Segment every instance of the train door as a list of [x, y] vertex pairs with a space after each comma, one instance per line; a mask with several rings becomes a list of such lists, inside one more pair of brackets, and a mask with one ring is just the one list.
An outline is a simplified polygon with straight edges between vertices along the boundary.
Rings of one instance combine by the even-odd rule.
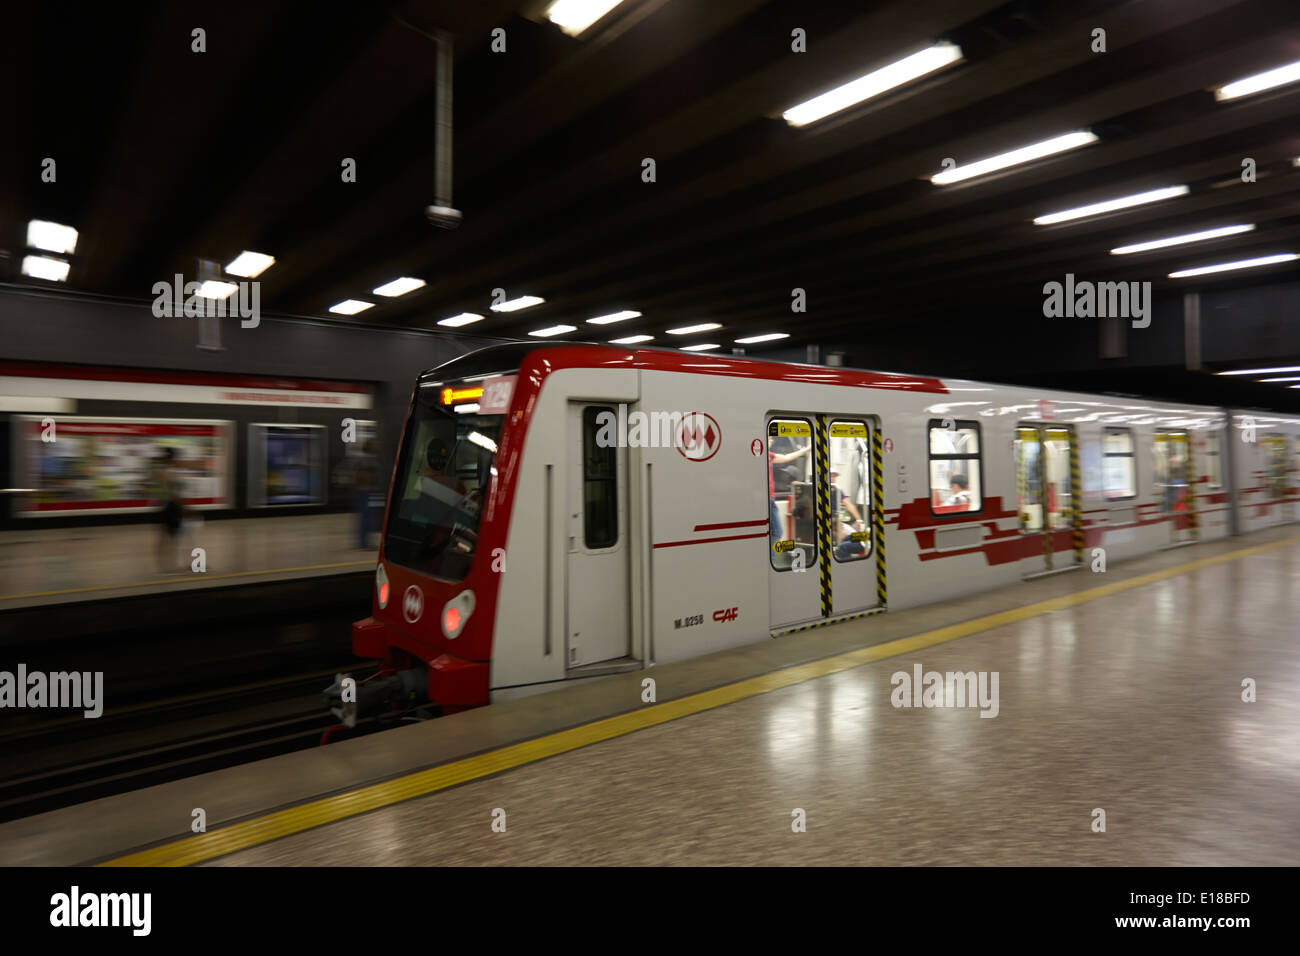
[[809, 414], [773, 415], [767, 421], [769, 517], [769, 593], [771, 630], [805, 624], [878, 606], [881, 583], [877, 560], [878, 515], [873, 464], [872, 425], [867, 419]]
[[[1287, 452], [1288, 441], [1286, 436], [1281, 434], [1269, 434], [1264, 436], [1262, 441], [1264, 456], [1264, 512], [1268, 517], [1268, 524], [1283, 523], [1290, 520], [1290, 516], [1283, 512], [1281, 502], [1288, 496], [1289, 480], [1289, 456]], [[1280, 505], [1275, 510], [1271, 505], [1276, 501]]]
[[1041, 557], [1027, 561], [1029, 576], [1077, 567], [1082, 547], [1080, 517], [1076, 509], [1076, 476], [1078, 472], [1078, 448], [1073, 429], [1067, 426], [1021, 423], [1017, 428], [1014, 450], [1020, 532], [1028, 539], [1041, 542]]
[[1172, 545], [1197, 540], [1197, 529], [1194, 492], [1194, 465], [1189, 437], [1187, 432], [1155, 432], [1153, 443], [1154, 484], [1160, 512], [1170, 520]]
[[827, 417], [828, 466], [827, 483], [828, 523], [827, 536], [831, 590], [830, 614], [839, 615], [867, 609], [878, 604], [877, 572], [873, 536], [872, 456], [871, 425], [864, 419]]
[[628, 517], [627, 448], [619, 446], [617, 427], [607, 427], [608, 422], [617, 420], [616, 406], [570, 402], [568, 423], [569, 461], [578, 463], [570, 471], [567, 493], [568, 509], [566, 632], [569, 668], [627, 657], [630, 651], [630, 555]]
[[814, 430], [815, 415], [770, 416], [767, 425], [769, 520], [769, 587], [770, 625], [772, 629], [815, 621], [822, 617], [820, 573], [824, 556], [819, 545], [818, 523], [821, 519], [817, 498], [817, 482], [821, 477], [816, 454]]

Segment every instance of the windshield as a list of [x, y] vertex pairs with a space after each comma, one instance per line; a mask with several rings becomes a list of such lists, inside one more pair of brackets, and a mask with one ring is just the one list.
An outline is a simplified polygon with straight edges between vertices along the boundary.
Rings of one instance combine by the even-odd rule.
[[417, 396], [397, 468], [384, 545], [386, 557], [395, 563], [446, 580], [461, 581], [468, 572], [475, 551], [481, 511], [492, 475], [503, 415], [480, 415], [473, 404], [445, 407], [440, 402], [444, 389], [425, 385], [417, 389]]

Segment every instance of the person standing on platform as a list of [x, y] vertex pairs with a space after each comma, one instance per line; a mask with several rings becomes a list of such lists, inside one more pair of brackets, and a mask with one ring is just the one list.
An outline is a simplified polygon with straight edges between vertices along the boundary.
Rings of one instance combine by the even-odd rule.
[[353, 510], [357, 515], [358, 539], [357, 547], [363, 550], [370, 548], [370, 538], [373, 528], [374, 509], [371, 503], [371, 498], [378, 489], [378, 464], [373, 439], [367, 439], [357, 456], [353, 466], [352, 481]]
[[183, 499], [183, 483], [181, 473], [175, 462], [176, 449], [170, 446], [163, 448], [159, 477], [159, 484], [161, 505], [160, 518], [163, 525], [159, 540], [158, 562], [161, 572], [177, 571], [178, 544], [184, 518]]

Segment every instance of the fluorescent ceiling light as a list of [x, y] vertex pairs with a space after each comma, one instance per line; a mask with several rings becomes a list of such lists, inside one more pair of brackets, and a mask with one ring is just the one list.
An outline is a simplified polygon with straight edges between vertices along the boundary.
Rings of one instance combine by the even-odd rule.
[[1109, 252], [1118, 255], [1149, 251], [1170, 246], [1218, 238], [1254, 230], [1255, 224], [1240, 224], [1175, 236], [1114, 248]]
[[627, 310], [596, 317], [587, 320], [588, 324], [595, 324], [599, 325], [610, 324], [633, 318], [641, 317], [642, 313], [638, 311], [628, 311]]
[[769, 333], [737, 339], [735, 340], [737, 344], [753, 344], [781, 339], [789, 337], [789, 333]]
[[1186, 185], [1166, 187], [1036, 217], [1033, 222], [1040, 225], [1057, 223], [1096, 215], [1185, 195], [1190, 191]]
[[1300, 258], [1298, 254], [1286, 253], [1224, 263], [1173, 272], [1168, 275], [1169, 278], [1183, 278], [1261, 266], [1294, 260]]
[[459, 327], [483, 320], [484, 316], [478, 314], [466, 312], [437, 321], [437, 325], [451, 327]]
[[492, 311], [503, 312], [511, 312], [531, 307], [545, 302], [544, 298], [535, 296], [526, 295], [490, 307]]
[[575, 37], [579, 35], [619, 4], [623, 0], [557, 0], [546, 10], [546, 16], [567, 34]]
[[961, 47], [947, 42], [940, 42], [926, 49], [901, 59], [789, 109], [782, 116], [787, 122], [796, 127], [804, 126], [883, 93], [963, 59]]
[[1223, 101], [1253, 94], [1300, 80], [1300, 60], [1292, 63], [1229, 83], [1215, 90], [1216, 100]]
[[78, 237], [77, 230], [69, 226], [42, 220], [31, 220], [28, 225], [27, 236], [27, 246], [59, 254], [70, 254], [74, 251]]
[[1099, 137], [1088, 131], [1076, 131], [1026, 146], [965, 165], [943, 171], [931, 177], [931, 182], [936, 185], [944, 185], [991, 173], [1006, 168], [1028, 162], [1067, 150], [1080, 147], [1097, 141]]
[[476, 431], [472, 431], [466, 436], [469, 441], [494, 453], [496, 453], [498, 449], [496, 442], [484, 435]]
[[352, 315], [373, 307], [373, 303], [368, 303], [357, 300], [348, 299], [329, 307], [328, 311], [339, 314]]
[[641, 334], [642, 335], [634, 335], [614, 340], [611, 340], [611, 344], [627, 345], [640, 343], [653, 340], [653, 336]]
[[239, 287], [234, 283], [216, 280], [206, 280], [201, 285], [197, 294], [204, 299], [223, 300], [229, 298]]
[[682, 347], [682, 350], [693, 351], [702, 351], [720, 348], [718, 344], [696, 344]]
[[1260, 368], [1226, 371], [1215, 373], [1224, 376], [1277, 373], [1288, 372], [1300, 372], [1300, 366], [1292, 366], [1288, 367], [1282, 367]]
[[704, 323], [700, 324], [667, 330], [667, 334], [678, 335], [690, 334], [722, 328], [722, 326], [717, 323]]
[[69, 270], [69, 263], [63, 260], [42, 256], [26, 255], [22, 263], [22, 274], [29, 276], [54, 281], [66, 281]]
[[532, 331], [528, 335], [539, 337], [549, 337], [570, 332], [576, 331], [576, 327], [569, 325], [563, 325], [561, 324]]
[[1287, 377], [1281, 377], [1262, 379], [1259, 381], [1262, 383], [1272, 383], [1285, 382], [1300, 381], [1300, 376], [1289, 376]]
[[255, 278], [276, 262], [275, 257], [251, 251], [243, 251], [231, 262], [224, 267], [227, 273], [247, 278]]
[[425, 286], [426, 282], [421, 279], [409, 277], [400, 277], [372, 290], [374, 294], [389, 297], [400, 296]]

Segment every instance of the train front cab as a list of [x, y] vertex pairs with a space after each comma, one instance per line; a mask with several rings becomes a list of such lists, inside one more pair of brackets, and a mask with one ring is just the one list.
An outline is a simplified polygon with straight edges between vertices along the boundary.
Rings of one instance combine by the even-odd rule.
[[401, 711], [430, 703], [445, 714], [487, 703], [493, 615], [504, 561], [505, 527], [508, 520], [510, 482], [502, 480], [501, 468], [516, 468], [523, 428], [510, 429], [509, 414], [520, 359], [534, 347], [502, 346], [471, 353], [421, 376], [414, 390], [389, 491], [374, 585], [371, 617], [353, 624], [353, 652], [380, 662], [380, 674], [357, 689], [358, 707], [344, 718], [391, 709]]

